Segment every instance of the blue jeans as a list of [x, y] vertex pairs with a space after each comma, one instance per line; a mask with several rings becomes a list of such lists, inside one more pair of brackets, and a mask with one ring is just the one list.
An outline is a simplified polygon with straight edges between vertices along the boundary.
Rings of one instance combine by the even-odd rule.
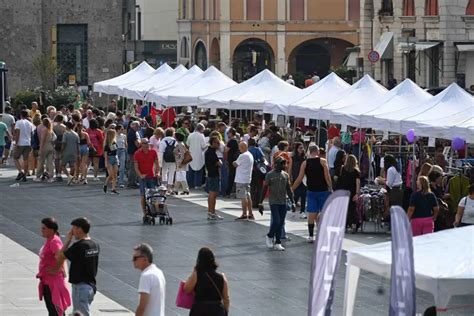
[[220, 179], [221, 183], [220, 186], [220, 194], [221, 196], [225, 196], [226, 195], [226, 191], [228, 184], [228, 167], [223, 159], [220, 159], [222, 163], [222, 165], [220, 169]]
[[285, 204], [270, 204], [271, 216], [270, 230], [267, 236], [271, 238], [275, 237], [275, 243], [280, 245], [282, 236], [282, 231], [286, 215], [287, 209], [287, 205]]
[[306, 191], [307, 191], [306, 187], [302, 182], [296, 189], [294, 192], [294, 198], [295, 204], [301, 197], [301, 200], [300, 205], [301, 203], [300, 213], [304, 213], [306, 210]]
[[72, 296], [73, 310], [74, 312], [79, 311], [85, 316], [90, 316], [90, 306], [94, 298], [95, 292], [94, 294], [94, 289], [90, 284], [86, 283], [80, 283], [76, 284], [72, 284]]
[[119, 185], [121, 185], [125, 184], [124, 182], [126, 166], [126, 149], [124, 148], [118, 148], [117, 155], [118, 153], [119, 165]]
[[189, 169], [187, 172], [187, 181], [190, 188], [193, 189], [196, 187], [198, 187], [202, 186], [202, 184], [203, 170], [201, 169], [197, 171], [193, 170], [190, 166]]

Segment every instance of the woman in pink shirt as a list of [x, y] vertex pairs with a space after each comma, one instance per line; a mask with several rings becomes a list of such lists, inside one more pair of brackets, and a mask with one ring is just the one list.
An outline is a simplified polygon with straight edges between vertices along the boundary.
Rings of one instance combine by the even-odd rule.
[[40, 255], [39, 271], [36, 277], [40, 279], [39, 288], [39, 296], [40, 300], [44, 299], [48, 312], [50, 316], [58, 316], [65, 315], [65, 311], [71, 304], [71, 300], [69, 291], [67, 287], [65, 279], [66, 273], [64, 269], [59, 270], [56, 274], [50, 271], [56, 266], [55, 254], [64, 246], [59, 236], [58, 229], [58, 224], [54, 218], [44, 218], [41, 222], [41, 231], [42, 235], [46, 240], [44, 245], [40, 250], [39, 257]]

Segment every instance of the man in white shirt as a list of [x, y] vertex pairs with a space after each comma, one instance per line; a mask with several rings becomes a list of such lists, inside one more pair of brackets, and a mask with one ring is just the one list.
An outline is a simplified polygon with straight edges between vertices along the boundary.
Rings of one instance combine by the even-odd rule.
[[[2, 118], [2, 122], [6, 124], [9, 132], [12, 136], [14, 133], [15, 119], [13, 115], [11, 115], [12, 109], [10, 106], [6, 106], [5, 109], [5, 113], [3, 113]], [[10, 139], [6, 138], [5, 141], [5, 147], [4, 149], [2, 163], [6, 162], [9, 156], [10, 151], [11, 141]]]
[[295, 85], [295, 82], [292, 76], [293, 75], [288, 75], [288, 80], [287, 78], [286, 82], [292, 85]]
[[82, 120], [82, 124], [85, 129], [87, 129], [91, 126], [90, 125], [89, 123], [91, 119], [93, 119], [93, 113], [91, 109], [88, 109], [86, 112], [86, 117]]
[[[28, 120], [29, 114], [27, 110], [22, 110], [20, 115], [21, 119], [16, 122], [14, 132], [14, 138], [16, 146], [13, 155], [15, 165], [19, 173], [16, 180], [25, 182], [27, 180], [26, 176], [28, 172], [28, 160], [29, 154], [31, 150], [31, 139], [35, 126]], [[21, 156], [23, 159], [23, 167], [20, 161]]]
[[244, 142], [239, 142], [239, 149], [241, 153], [237, 159], [233, 164], [236, 168], [235, 182], [236, 188], [236, 197], [241, 199], [243, 214], [236, 220], [244, 220], [242, 219], [255, 220], [252, 210], [252, 202], [250, 192], [250, 185], [254, 161], [252, 154], [248, 150], [248, 145]]
[[331, 177], [334, 177], [335, 173], [334, 165], [336, 158], [337, 154], [341, 149], [342, 145], [340, 140], [339, 137], [335, 137], [334, 136], [332, 145], [328, 152], [327, 157], [328, 164]]
[[208, 145], [205, 140], [203, 133], [204, 129], [204, 125], [198, 123], [193, 133], [190, 134], [187, 139], [187, 144], [193, 160], [189, 164], [189, 169], [187, 173], [187, 178], [188, 184], [190, 188], [201, 187], [202, 185], [203, 169], [205, 162], [204, 158], [204, 154], [206, 150]]
[[136, 316], [165, 316], [165, 293], [166, 281], [163, 273], [153, 262], [153, 250], [150, 245], [144, 243], [134, 247], [133, 262], [135, 268], [142, 271], [139, 282], [138, 293], [139, 291], [139, 304], [136, 310]]

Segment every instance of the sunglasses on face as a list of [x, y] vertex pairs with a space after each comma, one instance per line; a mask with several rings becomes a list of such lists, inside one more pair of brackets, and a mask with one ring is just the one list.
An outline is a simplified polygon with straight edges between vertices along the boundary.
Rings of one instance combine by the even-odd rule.
[[141, 255], [139, 256], [133, 256], [132, 259], [133, 263], [134, 262], [140, 258], [143, 258], [145, 256]]

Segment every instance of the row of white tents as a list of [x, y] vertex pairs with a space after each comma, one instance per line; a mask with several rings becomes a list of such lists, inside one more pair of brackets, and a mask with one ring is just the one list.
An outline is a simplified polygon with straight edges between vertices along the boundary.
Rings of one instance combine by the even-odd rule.
[[454, 82], [437, 96], [431, 96], [408, 78], [393, 89], [388, 91], [367, 74], [352, 86], [333, 73], [304, 90], [287, 83], [270, 72], [266, 70], [239, 84], [212, 66], [205, 71], [196, 66], [186, 69], [182, 64], [173, 69], [165, 63], [156, 70], [144, 62], [132, 70], [120, 76], [94, 84], [94, 91], [139, 100], [144, 100], [170, 106], [196, 106], [204, 108], [218, 108], [234, 110], [257, 110], [276, 115], [293, 116], [299, 118], [328, 120], [334, 123], [363, 128], [370, 128], [404, 134], [410, 129], [414, 129], [416, 135], [449, 139], [456, 137], [464, 138], [468, 143], [474, 143], [474, 98]]

